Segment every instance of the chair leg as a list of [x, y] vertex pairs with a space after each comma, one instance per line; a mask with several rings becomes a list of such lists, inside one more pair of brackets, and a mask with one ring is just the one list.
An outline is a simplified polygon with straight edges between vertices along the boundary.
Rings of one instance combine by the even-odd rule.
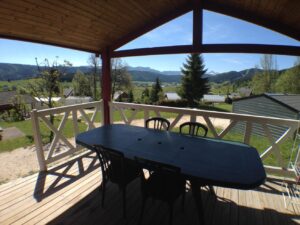
[[123, 187], [122, 188], [123, 202], [123, 217], [126, 218], [126, 187], [127, 186]]
[[184, 213], [184, 209], [185, 197], [185, 191], [182, 195], [182, 210]]
[[145, 206], [146, 198], [145, 196], [142, 196], [142, 204], [140, 216], [139, 220], [139, 224], [141, 225], [142, 223], [143, 214]]
[[213, 186], [209, 185], [209, 189], [211, 194], [214, 195], [215, 195], [215, 192]]
[[170, 214], [169, 217], [169, 225], [172, 225], [173, 215], [173, 204], [171, 203], [169, 203]]
[[102, 202], [101, 205], [103, 209], [104, 207], [105, 194], [106, 188], [106, 182], [104, 178], [101, 185], [102, 197]]

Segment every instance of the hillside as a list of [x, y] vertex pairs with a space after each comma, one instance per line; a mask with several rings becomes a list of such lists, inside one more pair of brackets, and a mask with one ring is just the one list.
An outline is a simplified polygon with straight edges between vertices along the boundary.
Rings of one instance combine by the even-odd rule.
[[[132, 67], [128, 66], [128, 72], [131, 76], [133, 81], [148, 82], [154, 82], [157, 77], [163, 82], [180, 82], [181, 78], [180, 71], [160, 71], [147, 67]], [[4, 63], [0, 63], [0, 81], [28, 79], [36, 76], [38, 72], [36, 66], [32, 65], [12, 64]], [[221, 83], [225, 82], [225, 81], [233, 83], [237, 81], [246, 81], [251, 79], [257, 72], [261, 72], [261, 69], [253, 68], [240, 71], [232, 71], [223, 73], [215, 74], [206, 74], [210, 82]], [[65, 70], [67, 74], [63, 79], [63, 81], [71, 81], [75, 73], [79, 70], [85, 73], [89, 73], [91, 70], [91, 68], [87, 66], [81, 66], [77, 67], [70, 67]], [[278, 72], [281, 73], [286, 70], [282, 70]]]

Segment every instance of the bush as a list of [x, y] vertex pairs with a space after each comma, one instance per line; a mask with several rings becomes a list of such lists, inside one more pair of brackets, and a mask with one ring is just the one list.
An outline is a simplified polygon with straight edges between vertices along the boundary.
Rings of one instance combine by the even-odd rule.
[[225, 99], [225, 103], [230, 104], [232, 104], [232, 99], [231, 98], [227, 96]]
[[188, 105], [188, 104], [187, 100], [182, 99], [180, 100], [163, 100], [159, 102], [159, 105], [163, 106], [176, 107], [187, 107]]

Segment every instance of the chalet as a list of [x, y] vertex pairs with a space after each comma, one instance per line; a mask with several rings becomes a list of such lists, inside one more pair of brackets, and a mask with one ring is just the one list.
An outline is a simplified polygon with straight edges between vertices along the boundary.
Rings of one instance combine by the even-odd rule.
[[74, 92], [73, 88], [66, 88], [64, 89], [63, 90], [63, 96], [64, 98], [68, 98], [69, 96], [73, 96]]
[[221, 95], [217, 95], [207, 94], [208, 95], [203, 95], [202, 101], [205, 103], [223, 103], [225, 102], [225, 98], [227, 97]]
[[166, 92], [165, 95], [165, 99], [167, 100], [174, 101], [179, 100], [182, 98], [175, 92]]
[[[282, 186], [279, 178], [271, 177], [267, 179], [261, 173], [262, 159], [266, 173], [294, 176], [294, 171], [286, 167], [286, 163], [279, 151], [279, 146], [298, 129], [299, 120], [277, 118], [202, 110], [116, 102], [112, 101], [111, 59], [138, 56], [196, 53], [233, 53], [274, 54], [300, 56], [300, 47], [283, 39], [277, 45], [270, 42], [266, 44], [258, 42], [252, 43], [242, 39], [233, 43], [225, 37], [221, 43], [208, 43], [212, 35], [203, 35], [207, 22], [205, 14], [209, 11], [237, 18], [267, 28], [300, 42], [300, 1], [277, 0], [273, 1], [249, 0], [180, 0], [176, 1], [166, 0], [153, 1], [145, 0], [111, 1], [100, 0], [94, 1], [29, 1], [15, 0], [2, 2], [0, 32], [2, 38], [46, 44], [88, 52], [101, 57], [101, 101], [51, 109], [37, 110], [32, 111], [32, 126], [40, 172], [1, 186], [1, 199], [0, 220], [2, 224], [91, 224], [100, 223], [110, 225], [131, 224], [219, 224], [299, 224], [299, 198], [288, 209], [281, 196]], [[127, 192], [123, 191], [123, 201], [120, 201], [118, 190], [107, 178], [111, 171], [112, 161], [105, 163], [106, 171], [101, 174], [99, 168], [104, 158], [90, 151], [86, 151], [73, 140], [85, 128], [78, 121], [78, 114], [82, 115], [89, 131], [99, 126], [98, 114], [99, 112], [103, 133], [90, 136], [93, 151], [97, 140], [102, 139], [108, 144], [112, 144], [113, 150], [126, 150], [125, 156], [150, 156], [160, 165], [164, 162], [172, 166], [170, 171], [164, 166], [166, 172], [176, 172], [176, 179], [182, 177], [192, 181], [188, 187], [182, 185], [186, 204], [177, 201], [169, 207], [164, 203], [147, 201], [145, 215], [141, 214], [145, 202], [140, 189], [140, 180], [133, 181], [128, 185]], [[165, 116], [165, 113], [176, 115], [169, 129], [172, 133], [183, 116], [192, 122], [201, 117], [205, 120], [213, 137], [219, 139], [202, 146], [193, 145], [190, 140], [183, 144], [181, 140], [194, 139], [194, 143], [201, 139], [193, 137], [179, 137], [176, 141], [171, 137], [176, 134], [157, 132], [154, 136], [164, 135], [164, 140], [151, 141], [146, 137], [153, 131], [139, 132], [145, 128], [129, 127], [137, 116], [145, 121], [152, 115]], [[191, 17], [190, 44], [182, 43], [174, 45], [172, 40], [165, 40], [159, 45], [135, 49], [126, 49], [122, 47], [144, 34], [170, 21], [189, 13]], [[261, 160], [255, 148], [249, 148], [254, 124], [262, 124], [270, 144], [259, 149]], [[245, 144], [225, 142], [227, 146], [213, 150], [214, 145], [225, 146], [222, 140], [240, 120], [248, 125], [240, 134]], [[115, 112], [119, 112], [123, 121], [133, 133], [114, 136], [108, 124], [119, 122]], [[176, 192], [180, 185], [175, 185], [167, 179], [152, 179], [158, 172], [148, 173], [150, 180], [169, 185], [154, 190], [164, 190], [165, 196]], [[278, 139], [271, 138], [269, 128], [272, 124], [288, 127], [287, 132]], [[230, 124], [221, 133], [213, 123], [214, 118], [230, 120]], [[45, 138], [45, 124], [55, 135], [49, 147], [43, 145]], [[61, 122], [56, 126], [52, 126], [49, 120], [51, 115], [56, 115]], [[293, 191], [294, 182], [290, 184], [288, 194], [299, 196], [299, 186]], [[87, 115], [84, 110], [93, 107], [95, 111], [92, 116]], [[200, 185], [213, 185], [214, 191], [209, 192]], [[66, 129], [73, 129], [72, 136], [66, 135], [64, 128], [67, 123]], [[220, 29], [226, 29], [228, 24], [224, 21]], [[120, 164], [130, 165], [129, 161], [122, 160]], [[230, 158], [225, 153], [232, 149]], [[274, 111], [283, 104], [274, 105]], [[179, 213], [182, 204], [185, 213]], [[173, 164], [178, 159], [182, 160], [180, 164]], [[21, 164], [26, 164], [25, 159], [21, 159]], [[274, 158], [278, 164], [270, 163]], [[168, 137], [175, 142], [167, 142]], [[134, 145], [138, 150], [132, 151]], [[10, 170], [17, 170], [16, 166]], [[254, 33], [254, 38], [259, 35]]]
[[69, 96], [68, 98], [64, 99], [64, 105], [70, 105], [79, 104], [91, 102], [93, 101], [93, 98], [92, 97], [84, 96]]
[[129, 98], [127, 97], [129, 97], [127, 93], [123, 91], [116, 91], [113, 96], [113, 100], [116, 101], [123, 101], [127, 99]]
[[30, 109], [31, 109], [35, 108], [36, 102], [34, 98], [27, 94], [18, 94], [17, 91], [3, 91], [1, 92], [0, 93], [0, 112], [12, 109], [13, 105], [13, 99], [17, 96], [19, 95], [22, 99], [26, 105], [28, 105]]
[[[233, 107], [232, 111], [235, 113], [245, 114], [252, 115], [261, 116], [274, 117], [288, 119], [293, 119], [300, 120], [300, 95], [275, 94], [268, 93], [264, 93], [264, 94], [242, 98], [233, 101]], [[283, 127], [273, 126], [272, 131], [273, 135], [277, 136], [281, 134], [287, 129]], [[254, 127], [254, 131], [257, 135], [262, 133], [262, 127]], [[241, 128], [241, 126], [236, 126]]]

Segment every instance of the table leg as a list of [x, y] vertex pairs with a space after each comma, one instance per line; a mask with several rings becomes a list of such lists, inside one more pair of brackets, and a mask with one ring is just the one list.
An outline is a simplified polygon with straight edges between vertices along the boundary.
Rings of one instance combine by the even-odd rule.
[[198, 214], [199, 222], [199, 224], [203, 225], [205, 224], [204, 217], [203, 209], [202, 204], [201, 188], [201, 186], [199, 182], [195, 180], [191, 180], [191, 186], [193, 195], [197, 210]]

